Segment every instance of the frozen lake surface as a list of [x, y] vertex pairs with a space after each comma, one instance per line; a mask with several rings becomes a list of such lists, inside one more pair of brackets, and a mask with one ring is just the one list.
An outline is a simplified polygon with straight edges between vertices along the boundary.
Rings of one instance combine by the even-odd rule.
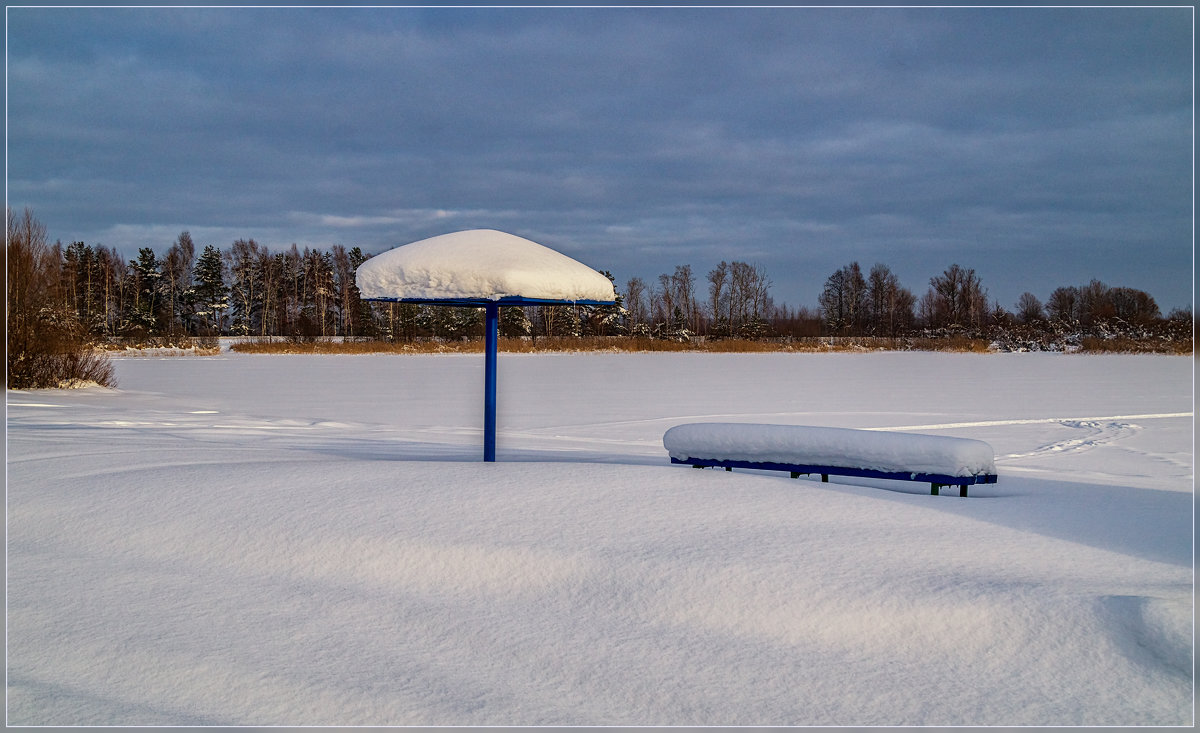
[[[626, 354], [500, 355], [498, 464], [482, 464], [482, 355], [255, 356], [224, 353], [216, 357], [119, 358], [119, 389], [7, 392], [8, 724], [109, 725], [1187, 725], [1193, 722], [1193, 361], [1185, 357], [1034, 354]], [[887, 429], [980, 439], [994, 446], [999, 484], [972, 487], [971, 498], [929, 495], [928, 484], [851, 479], [826, 484], [772, 473], [701, 471], [670, 465], [661, 437], [672, 426], [697, 420]]]

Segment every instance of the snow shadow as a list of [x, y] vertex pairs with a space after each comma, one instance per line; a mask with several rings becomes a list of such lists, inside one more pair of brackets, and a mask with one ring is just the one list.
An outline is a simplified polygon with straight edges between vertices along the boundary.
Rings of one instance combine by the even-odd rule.
[[1163, 490], [1005, 475], [1003, 471], [997, 484], [971, 486], [967, 498], [958, 498], [956, 487], [944, 490], [941, 496], [930, 496], [928, 484], [876, 481], [869, 479], [845, 479], [822, 486], [909, 504], [918, 496], [928, 497], [927, 507], [984, 522], [1146, 559], [1187, 567], [1193, 567], [1194, 549], [1192, 531], [1193, 497], [1191, 492]]
[[[327, 440], [296, 440], [295, 436], [287, 436], [292, 448], [328, 455], [343, 459], [379, 461], [430, 462], [482, 462], [483, 449], [481, 442], [441, 442], [391, 438], [362, 438]], [[497, 449], [497, 462], [595, 464], [645, 466], [669, 465], [670, 461], [664, 450], [660, 455], [617, 453], [596, 448], [507, 448], [502, 446]], [[451, 437], [457, 437], [457, 430]]]
[[[207, 727], [224, 725], [223, 720], [192, 714], [182, 710], [169, 709], [123, 699], [119, 695], [103, 696], [65, 683], [47, 682], [10, 676], [8, 683], [9, 701], [24, 710], [46, 711], [47, 717], [35, 724], [29, 723], [38, 727], [60, 725], [66, 728], [115, 725], [115, 721], [133, 719], [142, 720], [141, 727], [160, 725], [165, 728], [182, 726]], [[17, 721], [7, 727], [27, 724]]]
[[[1159, 562], [1191, 568], [1194, 555], [1192, 532], [1193, 497], [1192, 493], [1002, 474], [998, 484], [971, 485], [968, 498], [960, 498], [956, 487], [945, 488], [939, 496], [932, 496], [927, 483], [836, 477], [822, 484], [817, 477], [791, 478], [779, 472], [738, 469], [735, 473], [772, 482], [786, 482], [789, 490], [803, 491], [816, 483], [823, 489], [847, 492], [910, 505], [917, 500], [928, 508], [1043, 536], [1065, 540]], [[304, 449], [345, 459], [376, 461], [482, 463], [482, 447], [475, 443], [451, 443], [362, 439], [331, 443], [322, 441], [305, 444]], [[665, 451], [661, 455], [612, 452], [600, 449], [558, 448], [500, 448], [497, 458], [502, 463], [552, 463], [664, 467], [671, 465]], [[693, 471], [690, 467], [678, 466], [678, 471]]]

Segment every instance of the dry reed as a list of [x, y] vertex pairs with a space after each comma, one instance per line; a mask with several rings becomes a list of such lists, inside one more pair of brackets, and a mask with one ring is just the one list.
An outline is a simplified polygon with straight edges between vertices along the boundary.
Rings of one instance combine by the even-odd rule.
[[1077, 353], [1092, 354], [1156, 354], [1179, 355], [1194, 355], [1193, 343], [1191, 339], [1183, 340], [1137, 339], [1125, 337], [1107, 338], [1086, 337], [1081, 340], [1079, 349]]
[[[987, 340], [962, 338], [817, 338], [760, 340], [738, 339], [710, 339], [681, 342], [637, 337], [585, 337], [579, 338], [541, 337], [535, 341], [528, 338], [500, 338], [498, 345], [499, 351], [507, 353], [619, 352], [767, 353], [792, 352], [814, 353], [910, 350], [984, 353], [989, 350]], [[294, 342], [278, 340], [244, 341], [232, 344], [230, 350], [252, 354], [364, 354], [383, 353], [406, 354], [457, 353], [478, 353], [483, 351], [483, 340], [445, 341], [425, 339], [395, 342], [372, 340]]]

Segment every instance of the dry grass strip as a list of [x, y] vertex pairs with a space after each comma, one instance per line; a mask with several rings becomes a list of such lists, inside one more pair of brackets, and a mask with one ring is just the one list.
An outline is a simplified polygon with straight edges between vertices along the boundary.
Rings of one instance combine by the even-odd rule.
[[[985, 353], [989, 350], [987, 340], [960, 338], [927, 339], [849, 338], [830, 339], [822, 338], [785, 340], [711, 339], [702, 341], [682, 342], [645, 338], [603, 337], [563, 338], [543, 337], [537, 339], [503, 338], [499, 339], [499, 351], [506, 353], [621, 352], [772, 353], [801, 352], [805, 353], [910, 350]], [[280, 340], [244, 341], [230, 345], [233, 351], [255, 354], [365, 354], [384, 353], [407, 354], [452, 353], [478, 353], [483, 351], [483, 340], [444, 341], [429, 339], [425, 340], [395, 342], [371, 340], [294, 342]]]

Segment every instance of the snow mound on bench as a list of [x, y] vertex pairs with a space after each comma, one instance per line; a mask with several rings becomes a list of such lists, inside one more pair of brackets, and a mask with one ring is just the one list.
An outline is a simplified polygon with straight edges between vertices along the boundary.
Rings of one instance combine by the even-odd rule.
[[797, 465], [824, 466], [904, 473], [938, 474], [959, 477], [995, 474], [994, 450], [987, 442], [971, 439], [917, 434], [806, 426], [731, 423], [691, 423], [670, 428], [663, 436], [663, 444], [671, 456], [679, 460], [702, 459], [777, 463]]
[[563, 254], [527, 239], [496, 230], [478, 229], [445, 234], [398, 247], [367, 260], [357, 269], [356, 284], [365, 298], [474, 299], [496, 300], [513, 296], [539, 299], [576, 301], [581, 300], [614, 301], [614, 286], [606, 276]]

